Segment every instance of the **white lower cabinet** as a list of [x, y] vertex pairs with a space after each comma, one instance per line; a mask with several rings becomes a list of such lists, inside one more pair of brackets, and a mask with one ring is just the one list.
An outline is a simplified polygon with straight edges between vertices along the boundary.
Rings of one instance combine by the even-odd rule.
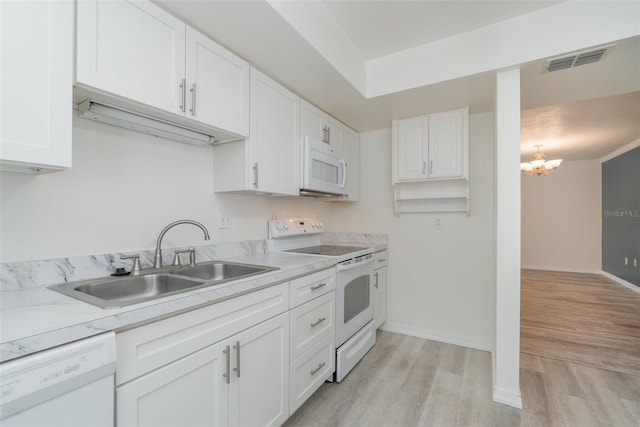
[[229, 389], [223, 376], [226, 371], [226, 354], [227, 342], [225, 341], [208, 347], [123, 385], [116, 389], [117, 426], [224, 426], [229, 424]]
[[335, 372], [335, 269], [327, 269], [283, 283], [125, 331], [117, 333], [116, 418], [117, 426], [279, 426]]
[[290, 328], [291, 332], [290, 355], [290, 399], [289, 407], [291, 415], [328, 379], [333, 375], [335, 368], [335, 269], [329, 269], [300, 278], [291, 281], [291, 293]]
[[387, 250], [375, 253], [374, 288], [374, 325], [377, 330], [385, 321], [386, 317], [387, 272]]
[[274, 318], [260, 324], [230, 339], [231, 357], [231, 366], [229, 390], [229, 426], [279, 426], [289, 417], [289, 313], [284, 313]]
[[286, 420], [289, 414], [289, 322], [288, 313], [284, 313], [223, 341], [212, 345], [117, 388], [117, 422], [119, 426], [139, 425], [144, 426], [279, 426]]

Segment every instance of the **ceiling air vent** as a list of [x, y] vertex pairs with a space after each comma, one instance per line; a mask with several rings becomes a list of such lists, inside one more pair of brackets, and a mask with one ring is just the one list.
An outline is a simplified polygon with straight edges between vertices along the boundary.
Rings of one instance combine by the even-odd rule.
[[549, 59], [545, 61], [544, 72], [552, 72], [600, 61], [610, 49], [613, 45], [603, 47], [600, 47], [594, 50], [576, 53], [561, 57]]

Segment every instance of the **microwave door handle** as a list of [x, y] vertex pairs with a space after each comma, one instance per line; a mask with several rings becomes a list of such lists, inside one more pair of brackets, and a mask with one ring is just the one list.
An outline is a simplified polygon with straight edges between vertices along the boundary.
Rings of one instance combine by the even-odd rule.
[[340, 159], [340, 163], [342, 166], [343, 175], [342, 176], [342, 182], [340, 186], [340, 188], [344, 188], [346, 186], [347, 174], [347, 165], [344, 159]]

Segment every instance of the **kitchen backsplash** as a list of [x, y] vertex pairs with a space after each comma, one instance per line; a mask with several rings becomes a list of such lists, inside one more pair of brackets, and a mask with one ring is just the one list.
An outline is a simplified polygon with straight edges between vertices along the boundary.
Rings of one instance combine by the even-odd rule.
[[[134, 252], [71, 257], [54, 259], [4, 263], [0, 264], [0, 291], [7, 291], [20, 289], [44, 287], [56, 284], [90, 279], [108, 276], [118, 268], [131, 269], [132, 260], [121, 260], [119, 256], [130, 254]], [[248, 241], [196, 246], [196, 259], [201, 262], [267, 252], [267, 240], [253, 240]], [[386, 245], [388, 236], [381, 234], [343, 233], [326, 233], [322, 236], [324, 242], [370, 243], [377, 246]], [[143, 268], [148, 268], [153, 264], [154, 250], [136, 251], [140, 256], [140, 262]], [[176, 248], [163, 248], [163, 261], [165, 265], [170, 265]], [[183, 262], [188, 260], [185, 254]]]

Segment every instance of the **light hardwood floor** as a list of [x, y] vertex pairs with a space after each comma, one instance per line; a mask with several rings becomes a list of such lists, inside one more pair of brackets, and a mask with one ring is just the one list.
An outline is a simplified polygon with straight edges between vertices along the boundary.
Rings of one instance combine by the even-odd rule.
[[284, 426], [289, 427], [351, 426], [382, 427], [427, 426], [519, 426], [535, 427], [558, 426], [640, 426], [640, 377], [544, 357], [521, 353], [521, 387], [524, 409], [520, 410], [492, 402], [491, 357], [488, 352], [387, 332], [379, 331], [376, 345], [340, 384], [326, 383], [299, 409]]
[[522, 270], [521, 279], [521, 352], [555, 358], [640, 376], [640, 294], [631, 290], [600, 275], [532, 270]]
[[[287, 422], [286, 427], [352, 426], [383, 427], [438, 426], [519, 426], [533, 427], [560, 426], [594, 427], [599, 426], [640, 426], [640, 377], [626, 373], [628, 369], [603, 369], [612, 347], [621, 346], [622, 355], [615, 356], [612, 365], [624, 368], [631, 356], [640, 350], [637, 339], [640, 326], [636, 322], [640, 307], [632, 291], [619, 293], [621, 286], [601, 277], [585, 277], [568, 274], [539, 276], [523, 270], [522, 299], [523, 335], [531, 335], [537, 339], [546, 335], [561, 344], [558, 348], [563, 349], [577, 339], [577, 347], [590, 354], [580, 364], [570, 361], [580, 350], [566, 351], [564, 356], [545, 357], [537, 354], [521, 353], [520, 383], [524, 408], [520, 410], [492, 402], [491, 355], [487, 352], [386, 332], [379, 331], [376, 345], [340, 384], [326, 383]], [[619, 302], [622, 308], [612, 310], [620, 316], [607, 320], [602, 310]], [[559, 276], [573, 282], [576, 289], [554, 286]], [[576, 338], [576, 330], [593, 337], [599, 344]], [[599, 286], [611, 287], [614, 293], [598, 294]], [[617, 330], [622, 335], [615, 338], [606, 337]], [[573, 328], [569, 327], [567, 318], [578, 322]], [[545, 352], [554, 345], [545, 343]], [[580, 293], [579, 299], [571, 293]]]

